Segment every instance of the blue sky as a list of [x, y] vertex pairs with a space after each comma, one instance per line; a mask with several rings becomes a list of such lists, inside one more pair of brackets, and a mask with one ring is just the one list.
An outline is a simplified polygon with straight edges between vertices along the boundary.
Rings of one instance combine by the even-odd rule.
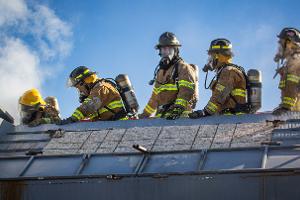
[[[225, 37], [232, 41], [235, 55], [234, 63], [241, 65], [246, 69], [257, 68], [262, 71], [263, 79], [263, 110], [271, 110], [278, 105], [280, 98], [279, 88], [277, 89], [278, 79], [272, 80], [276, 65], [273, 60], [277, 45], [276, 35], [283, 27], [292, 26], [300, 28], [300, 17], [297, 11], [300, 5], [300, 1], [233, 1], [209, 0], [205, 1], [195, 0], [95, 0], [78, 1], [66, 0], [50, 0], [46, 1], [30, 1], [26, 3], [29, 8], [33, 7], [37, 4], [41, 4], [51, 10], [53, 14], [67, 26], [69, 32], [63, 34], [63, 39], [57, 42], [67, 41], [71, 47], [67, 49], [67, 54], [61, 57], [64, 51], [56, 50], [56, 56], [45, 59], [45, 56], [38, 56], [40, 62], [37, 66], [38, 70], [49, 73], [44, 74], [36, 87], [41, 88], [43, 96], [56, 95], [60, 104], [62, 116], [67, 118], [79, 104], [76, 89], [64, 87], [69, 74], [76, 66], [85, 65], [99, 72], [101, 77], [114, 77], [122, 72], [128, 74], [133, 84], [142, 110], [151, 94], [152, 88], [147, 83], [153, 76], [153, 71], [159, 60], [158, 52], [154, 48], [160, 34], [166, 31], [174, 32], [182, 44], [181, 53], [182, 57], [189, 63], [197, 64], [201, 68], [206, 63], [207, 57], [206, 51], [211, 40], [220, 37]], [[40, 46], [35, 44], [35, 35], [25, 34], [18, 34], [10, 27], [7, 34], [21, 39], [28, 48], [40, 53]], [[196, 108], [200, 109], [205, 106], [212, 92], [203, 88], [205, 74], [200, 71], [199, 89], [200, 99]], [[49, 49], [54, 48], [56, 43], [49, 45]]]

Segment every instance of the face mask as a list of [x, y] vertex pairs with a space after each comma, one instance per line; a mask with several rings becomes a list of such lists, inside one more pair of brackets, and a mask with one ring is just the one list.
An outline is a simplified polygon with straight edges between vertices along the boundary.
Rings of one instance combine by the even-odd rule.
[[80, 91], [77, 87], [77, 91], [79, 95], [79, 103], [83, 103], [84, 101], [84, 100], [89, 96], [84, 93], [85, 92]]
[[284, 53], [285, 49], [286, 48], [282, 47], [287, 45], [282, 42], [284, 41], [279, 41], [278, 44], [277, 53], [275, 55], [274, 60], [275, 62], [279, 62], [279, 61], [284, 59]]
[[31, 122], [34, 118], [35, 114], [36, 116], [37, 111], [37, 110], [38, 109], [27, 106], [19, 105], [19, 111], [22, 124], [27, 124]]
[[216, 67], [218, 63], [218, 56], [214, 55], [216, 56], [210, 55], [207, 61], [207, 65], [206, 63], [202, 70], [205, 72], [209, 71], [213, 71]]
[[171, 47], [161, 47], [159, 50], [159, 54], [161, 58], [160, 62], [160, 66], [163, 67], [168, 67], [170, 64], [175, 55], [175, 49]]

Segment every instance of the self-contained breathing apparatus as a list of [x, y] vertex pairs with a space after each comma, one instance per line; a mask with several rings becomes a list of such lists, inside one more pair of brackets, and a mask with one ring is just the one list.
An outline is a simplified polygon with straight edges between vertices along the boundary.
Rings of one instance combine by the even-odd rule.
[[[99, 82], [104, 81], [108, 83], [114, 87], [120, 94], [122, 100], [125, 107], [123, 107], [122, 111], [116, 113], [111, 109], [107, 106], [103, 106], [105, 108], [114, 114], [114, 116], [109, 120], [116, 120], [124, 118], [124, 117], [135, 118], [138, 111], [139, 105], [136, 98], [134, 90], [128, 76], [124, 74], [119, 74], [115, 79], [111, 78], [104, 78], [100, 79], [95, 82], [90, 86], [86, 86], [88, 91], [89, 87], [92, 87]], [[84, 79], [94, 74], [96, 74], [96, 72], [90, 71], [87, 67], [83, 66], [78, 66], [80, 67], [75, 68], [71, 73], [67, 83], [68, 86], [75, 86], [78, 84], [82, 83]], [[82, 103], [89, 96], [83, 92], [79, 91], [79, 102]]]
[[251, 69], [246, 73], [243, 67], [232, 64], [228, 64], [228, 65], [223, 66], [218, 72], [212, 79], [209, 85], [207, 87], [207, 82], [208, 72], [213, 70], [210, 65], [205, 65], [202, 70], [207, 73], [206, 74], [205, 81], [204, 85], [205, 89], [210, 89], [214, 81], [218, 81], [219, 76], [222, 72], [222, 70], [228, 66], [230, 66], [234, 67], [243, 73], [244, 76], [246, 81], [246, 91], [247, 89], [246, 96], [246, 104], [239, 104], [231, 94], [230, 95], [230, 96], [236, 104], [236, 107], [233, 109], [226, 109], [225, 113], [226, 112], [237, 113], [241, 112], [250, 113], [254, 113], [261, 108], [262, 86], [261, 73], [260, 71], [255, 69]]
[[[198, 87], [199, 87], [198, 80], [198, 72], [199, 74], [198, 66], [194, 64], [188, 64], [193, 67], [194, 70], [196, 75], [195, 86], [194, 93], [195, 91], [194, 97], [195, 95], [195, 101], [193, 102], [191, 102], [191, 108], [194, 109], [198, 100], [199, 96]], [[171, 74], [171, 78], [176, 84], [179, 89], [178, 79], [179, 73], [178, 75], [179, 69], [179, 62], [182, 60], [179, 56], [172, 65], [174, 65], [174, 68]], [[162, 113], [161, 117], [162, 117], [163, 119], [164, 115], [174, 103], [174, 102], [167, 103], [169, 104], [159, 106], [158, 111], [158, 113]], [[153, 79], [149, 81], [148, 85], [152, 85], [157, 81], [157, 75], [159, 71], [164, 69], [160, 64], [155, 68], [154, 72], [154, 76]], [[157, 82], [162, 85], [167, 84], [165, 81], [165, 83], [161, 82]]]
[[[125, 106], [124, 111], [129, 118], [132, 119], [136, 118], [137, 113], [139, 108], [139, 106], [133, 87], [129, 78], [128, 75], [124, 74], [119, 74], [115, 79], [111, 78], [104, 78], [100, 80], [103, 81], [104, 81], [109, 83], [115, 87], [118, 91], [119, 92], [123, 102], [124, 106]], [[112, 109], [107, 109], [110, 110]]]

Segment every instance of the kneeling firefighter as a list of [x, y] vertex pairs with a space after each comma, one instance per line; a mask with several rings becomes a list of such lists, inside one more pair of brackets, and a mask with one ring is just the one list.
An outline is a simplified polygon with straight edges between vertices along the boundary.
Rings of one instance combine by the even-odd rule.
[[186, 63], [179, 55], [179, 48], [181, 45], [175, 35], [170, 32], [165, 32], [160, 36], [158, 44], [155, 47], [159, 52], [161, 59], [155, 70], [154, 79], [149, 82], [150, 85], [154, 85], [153, 91], [151, 97], [142, 114], [139, 115], [139, 118], [147, 118], [154, 114], [157, 117], [169, 119], [176, 119], [180, 117], [187, 117], [187, 114], [191, 112], [197, 102], [198, 92], [198, 67], [194, 65]]
[[273, 114], [278, 115], [282, 114], [288, 111], [300, 111], [300, 89], [299, 91], [300, 85], [300, 33], [298, 29], [292, 28], [284, 28], [278, 36], [279, 40], [278, 43], [279, 45], [277, 54], [275, 56], [274, 61], [278, 63], [278, 67], [281, 63], [282, 66], [278, 68], [276, 73], [274, 79], [279, 72], [280, 78], [279, 88], [281, 91], [281, 102], [279, 106], [273, 110]]
[[[88, 119], [93, 121], [100, 120], [124, 120], [128, 119], [128, 113], [132, 113], [135, 114], [138, 108], [138, 105], [134, 93], [131, 86], [126, 85], [127, 81], [129, 81], [128, 77], [124, 75], [120, 75], [117, 77], [120, 82], [120, 86], [113, 82], [108, 79], [102, 79], [97, 77], [96, 73], [84, 66], [79, 66], [72, 71], [69, 77], [68, 84], [69, 87], [74, 87], [78, 90], [79, 94], [79, 101], [81, 104], [74, 112], [72, 116], [60, 121], [58, 124], [62, 125]], [[122, 94], [126, 94], [123, 96], [135, 98], [129, 102], [130, 101], [125, 101], [126, 105], [124, 105], [124, 101], [122, 99]], [[135, 107], [125, 106], [129, 103], [135, 103]], [[118, 89], [126, 89], [121, 95]], [[126, 108], [131, 108], [130, 110], [126, 110]]]
[[[232, 51], [232, 45], [230, 41], [226, 39], [216, 39], [211, 42], [208, 52], [209, 57], [208, 62], [203, 69], [204, 72], [208, 72], [208, 70], [217, 72], [215, 76], [207, 88], [205, 80], [205, 87], [206, 89], [210, 88], [212, 91], [212, 95], [209, 101], [203, 110], [199, 110], [189, 114], [189, 118], [198, 118], [218, 114], [240, 114], [254, 112], [260, 108], [261, 96], [261, 82], [259, 78], [259, 71], [255, 70], [249, 70], [248, 75], [245, 72], [243, 68], [232, 63], [233, 52]], [[252, 99], [252, 104], [249, 103], [247, 99]], [[251, 89], [250, 86], [254, 86]]]
[[60, 119], [59, 114], [59, 109], [57, 101], [58, 100], [54, 97], [48, 97], [44, 100], [41, 96], [40, 92], [36, 89], [31, 89], [27, 91], [19, 98], [19, 103], [20, 115], [21, 123], [26, 125], [33, 126], [37, 126], [41, 124], [47, 124], [56, 123], [61, 120]]

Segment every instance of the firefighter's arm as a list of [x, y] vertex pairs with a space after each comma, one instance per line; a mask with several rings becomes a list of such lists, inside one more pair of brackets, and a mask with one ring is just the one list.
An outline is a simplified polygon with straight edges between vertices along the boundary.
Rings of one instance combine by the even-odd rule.
[[206, 111], [211, 115], [218, 113], [220, 113], [222, 109], [222, 105], [230, 98], [230, 95], [233, 89], [234, 82], [234, 78], [232, 73], [229, 70], [225, 69], [221, 72], [221, 73], [219, 78], [213, 91], [212, 90], [212, 95], [209, 101], [205, 107], [205, 111]]
[[285, 83], [285, 87], [282, 88], [282, 92], [281, 107], [285, 108], [289, 110], [296, 105], [298, 95], [300, 78], [300, 68], [299, 70], [300, 66], [297, 67], [297, 68], [293, 66], [293, 67], [288, 68], [286, 76], [284, 81]]
[[33, 121], [28, 124], [29, 127], [33, 127], [38, 126], [44, 124], [54, 124], [60, 121], [60, 118], [58, 117], [52, 118], [48, 117], [44, 117], [44, 118], [37, 119]]
[[175, 105], [181, 106], [182, 107], [186, 109], [189, 104], [191, 101], [195, 92], [196, 76], [198, 76], [194, 73], [196, 73], [193, 67], [187, 64], [183, 64], [179, 66], [178, 71], [178, 89], [179, 89], [176, 100], [175, 101]]
[[100, 98], [100, 92], [104, 93], [104, 95], [108, 95], [108, 91], [109, 92], [107, 88], [104, 88], [100, 91], [96, 92], [92, 92], [82, 103], [74, 112], [72, 115], [72, 118], [77, 121], [84, 119], [88, 117], [96, 112], [100, 109], [102, 105], [102, 101]]
[[148, 102], [143, 111], [142, 116], [144, 117], [148, 117], [155, 113], [157, 110], [158, 104], [157, 99], [157, 95], [159, 91], [158, 90], [159, 87], [157, 83], [155, 83], [151, 96]]

